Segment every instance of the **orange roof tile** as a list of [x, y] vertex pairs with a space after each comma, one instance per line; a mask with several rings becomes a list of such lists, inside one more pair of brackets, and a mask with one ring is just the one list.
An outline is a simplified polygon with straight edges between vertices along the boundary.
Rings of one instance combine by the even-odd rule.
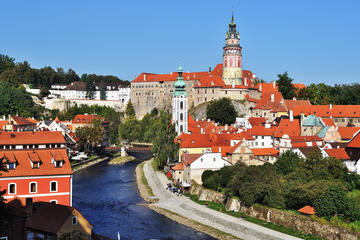
[[279, 151], [277, 149], [273, 148], [254, 148], [250, 150], [253, 152], [254, 156], [278, 156]]
[[328, 118], [331, 116], [334, 117], [360, 117], [360, 105], [313, 105], [309, 106], [294, 106], [294, 108], [293, 112], [294, 116], [301, 115], [302, 113], [306, 115], [315, 115], [319, 117], [323, 117]]
[[335, 123], [333, 119], [331, 118], [322, 118], [323, 123], [324, 121], [325, 126], [335, 126]]
[[289, 110], [293, 110], [294, 106], [310, 106], [312, 105], [309, 100], [288, 100], [284, 99], [284, 103], [287, 109]]
[[37, 124], [33, 122], [21, 117], [17, 116], [11, 115], [11, 118], [15, 121], [15, 125], [34, 125]]
[[360, 148], [360, 136], [359, 131], [351, 140], [347, 146], [347, 147], [356, 148]]
[[4, 129], [4, 127], [9, 123], [5, 120], [0, 120], [0, 131]]
[[261, 125], [265, 123], [266, 123], [266, 118], [264, 117], [249, 117], [248, 121], [250, 122], [251, 126]]
[[280, 121], [279, 125], [275, 131], [274, 133], [274, 137], [279, 138], [286, 134], [290, 137], [295, 136], [299, 136], [301, 132], [299, 119], [293, 119], [292, 123], [290, 120], [291, 119], [282, 118]]
[[345, 152], [345, 148], [335, 148], [333, 149], [325, 149], [326, 153], [331, 157], [333, 157], [340, 160], [349, 160], [350, 158], [346, 151]]
[[76, 123], [93, 123], [94, 120], [100, 119], [101, 118], [97, 115], [96, 115], [88, 114], [90, 115], [84, 114], [79, 114], [75, 116], [72, 122], [73, 124]]
[[360, 127], [338, 127], [338, 131], [341, 136], [342, 139], [349, 139], [353, 138], [354, 134], [360, 130]]
[[315, 209], [312, 207], [307, 205], [307, 206], [304, 207], [298, 210], [298, 212], [310, 215], [314, 215], [315, 213]]
[[172, 167], [173, 170], [182, 171], [184, 170], [184, 163], [182, 162]]
[[277, 127], [271, 126], [273, 127], [267, 128], [266, 127], [261, 125], [257, 125], [247, 131], [253, 136], [273, 136], [274, 132], [276, 131]]
[[35, 132], [0, 132], [0, 145], [22, 145], [43, 144], [57, 144], [66, 143], [66, 142], [63, 136], [62, 132], [58, 132], [56, 131], [52, 132], [48, 131], [39, 131]]
[[[38, 149], [34, 150], [26, 150], [4, 151], [0, 153], [2, 153], [0, 156], [7, 156], [1, 159], [2, 161], [6, 161], [6, 157], [13, 155], [16, 160], [17, 164], [16, 168], [7, 172], [2, 172], [0, 178], [5, 177], [33, 176], [56, 175], [72, 174], [72, 171], [68, 157], [65, 149], [56, 149], [52, 150], [48, 149]], [[55, 167], [52, 161], [54, 155], [60, 155], [64, 162], [62, 167]], [[41, 161], [40, 167], [35, 169], [32, 168], [30, 161], [30, 159], [34, 162]]]

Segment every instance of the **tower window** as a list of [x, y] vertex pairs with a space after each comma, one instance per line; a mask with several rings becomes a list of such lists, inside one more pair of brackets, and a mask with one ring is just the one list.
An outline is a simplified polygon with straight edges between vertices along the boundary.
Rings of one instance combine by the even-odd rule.
[[180, 121], [183, 121], [183, 113], [181, 113], [180, 116]]
[[184, 132], [183, 131], [183, 125], [180, 125], [180, 133]]
[[180, 104], [180, 110], [183, 110], [184, 106], [183, 101], [181, 101]]

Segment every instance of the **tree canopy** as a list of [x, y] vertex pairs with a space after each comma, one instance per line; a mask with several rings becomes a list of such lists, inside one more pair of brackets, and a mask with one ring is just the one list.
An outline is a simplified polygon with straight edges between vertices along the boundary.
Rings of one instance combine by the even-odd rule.
[[207, 106], [206, 110], [206, 114], [207, 118], [219, 123], [220, 125], [231, 124], [235, 122], [237, 115], [237, 113], [233, 104], [232, 103], [230, 98], [221, 98], [216, 100], [212, 100]]
[[278, 76], [278, 80], [275, 82], [277, 83], [279, 92], [281, 92], [281, 93], [285, 100], [286, 99], [291, 99], [296, 96], [296, 88], [292, 85], [293, 79], [288, 76], [288, 72], [284, 72], [286, 73], [276, 75]]

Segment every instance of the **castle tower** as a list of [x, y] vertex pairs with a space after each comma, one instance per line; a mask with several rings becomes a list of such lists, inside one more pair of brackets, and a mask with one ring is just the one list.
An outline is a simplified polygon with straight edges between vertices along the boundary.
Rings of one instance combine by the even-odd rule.
[[239, 34], [236, 30], [236, 24], [234, 21], [234, 17], [232, 13], [232, 19], [229, 25], [229, 29], [226, 33], [226, 43], [223, 49], [223, 75], [222, 77], [225, 85], [243, 85], [242, 76], [242, 48], [240, 45], [240, 41]]
[[186, 84], [182, 76], [182, 69], [180, 66], [178, 69], [178, 76], [176, 82], [174, 83], [175, 91], [172, 100], [172, 123], [175, 124], [175, 128], [178, 135], [179, 135], [183, 132], [187, 132], [188, 130], [188, 102], [186, 90], [185, 91]]

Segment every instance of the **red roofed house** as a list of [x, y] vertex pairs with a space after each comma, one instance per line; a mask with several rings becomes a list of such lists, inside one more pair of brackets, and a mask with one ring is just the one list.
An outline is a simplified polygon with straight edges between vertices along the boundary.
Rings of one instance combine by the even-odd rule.
[[31, 198], [26, 198], [26, 204], [17, 199], [10, 201], [9, 206], [15, 211], [17, 222], [14, 224], [12, 232], [11, 229], [7, 235], [9, 239], [84, 239], [93, 239], [92, 224], [75, 208], [70, 206], [45, 202], [33, 202]]
[[54, 202], [60, 204], [72, 206], [72, 171], [66, 149], [66, 142], [61, 132], [0, 132], [0, 161], [3, 161], [9, 172], [2, 172], [0, 175], [0, 190], [7, 190], [4, 198], [8, 201], [11, 199], [17, 198], [24, 202], [26, 198], [32, 198], [36, 201]]
[[[350, 141], [346, 148], [346, 151], [352, 160], [357, 161], [359, 161], [360, 159], [360, 131], [358, 131]], [[360, 173], [360, 169], [359, 169], [358, 173]]]
[[103, 146], [107, 146], [109, 143], [109, 122], [104, 119], [106, 118], [102, 118], [97, 115], [89, 114], [79, 114], [75, 116], [72, 122], [72, 132], [75, 133], [77, 128], [86, 127], [93, 127], [94, 125], [94, 120], [100, 120], [105, 131], [105, 138], [102, 143]]
[[252, 164], [250, 165], [262, 165], [265, 163], [275, 163], [278, 158], [279, 154], [279, 152], [277, 149], [273, 148], [254, 148], [250, 150], [253, 152], [252, 160]]
[[215, 171], [221, 169], [222, 167], [231, 165], [232, 164], [225, 160], [221, 157], [221, 153], [206, 152], [202, 154], [182, 154], [182, 162], [172, 168], [175, 172], [174, 177], [176, 180], [180, 180], [184, 183], [189, 183], [193, 180], [199, 184], [203, 184], [201, 179], [202, 173], [206, 170], [211, 170]]
[[7, 124], [5, 127], [6, 131], [33, 131], [36, 127], [36, 120], [31, 119], [27, 119], [17, 116], [13, 115], [9, 115], [7, 122]]

